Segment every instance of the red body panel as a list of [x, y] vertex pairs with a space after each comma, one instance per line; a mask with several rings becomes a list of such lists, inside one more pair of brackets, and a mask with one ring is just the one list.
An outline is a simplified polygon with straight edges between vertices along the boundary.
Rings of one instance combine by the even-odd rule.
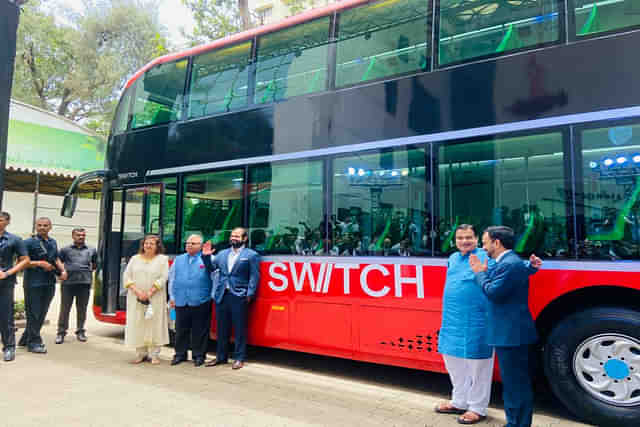
[[[442, 298], [446, 273], [445, 260], [409, 260], [399, 263], [378, 259], [361, 263], [353, 259], [298, 260], [292, 259], [262, 261], [258, 295], [250, 310], [249, 340], [251, 344], [433, 371], [445, 372], [441, 357], [437, 352], [438, 331], [440, 327]], [[540, 271], [531, 278], [530, 295], [530, 306], [533, 316], [537, 317], [548, 304], [563, 295], [584, 287], [608, 285], [640, 289], [640, 273], [631, 271], [611, 271], [592, 269], [568, 269], [560, 263], [549, 263], [551, 268]], [[112, 323], [125, 323], [125, 312], [119, 312], [114, 316], [102, 316], [98, 306], [93, 308], [97, 319]], [[215, 339], [215, 318], [213, 318], [211, 336]], [[595, 263], [592, 267], [597, 268], [603, 264]], [[553, 269], [556, 264], [562, 268]]]

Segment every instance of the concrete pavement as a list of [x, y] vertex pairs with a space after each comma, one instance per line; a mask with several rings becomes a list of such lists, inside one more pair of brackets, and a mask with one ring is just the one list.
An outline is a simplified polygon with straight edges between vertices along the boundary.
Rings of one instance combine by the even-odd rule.
[[[252, 349], [251, 361], [240, 371], [232, 371], [229, 365], [212, 368], [194, 368], [190, 362], [173, 367], [168, 366], [173, 350], [165, 347], [161, 354], [162, 363], [156, 367], [148, 363], [134, 366], [127, 363], [133, 356], [133, 351], [123, 346], [123, 327], [98, 323], [91, 317], [88, 325], [89, 341], [81, 344], [72, 333], [63, 345], [54, 345], [57, 297], [49, 314], [50, 324], [44, 328], [44, 338], [50, 352], [46, 355], [31, 354], [20, 348], [15, 362], [0, 362], [0, 425], [13, 426], [59, 425], [72, 426], [300, 426], [320, 425], [335, 426], [456, 426], [455, 416], [434, 414], [432, 408], [449, 394], [448, 378], [443, 375], [268, 349]], [[534, 417], [534, 425], [540, 427], [564, 427], [585, 425], [568, 419], [561, 409], [543, 400]], [[492, 404], [489, 420], [479, 426], [503, 426], [504, 414], [500, 407]], [[72, 327], [76, 319], [72, 311]]]

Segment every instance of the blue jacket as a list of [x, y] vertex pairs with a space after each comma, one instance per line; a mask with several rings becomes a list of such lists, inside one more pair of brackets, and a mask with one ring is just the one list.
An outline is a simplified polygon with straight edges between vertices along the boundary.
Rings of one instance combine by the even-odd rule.
[[186, 253], [176, 257], [169, 271], [169, 294], [170, 300], [173, 300], [178, 307], [190, 306], [195, 307], [210, 301], [212, 285], [209, 272], [202, 260], [200, 254], [194, 256], [190, 256]]
[[216, 282], [213, 286], [213, 294], [212, 296], [216, 303], [221, 303], [226, 287], [233, 294], [240, 297], [253, 296], [256, 294], [260, 274], [259, 270], [260, 256], [253, 250], [246, 248], [242, 249], [231, 271], [229, 271], [227, 263], [231, 248], [222, 251], [213, 257], [202, 256], [203, 261], [210, 272], [218, 270]]
[[530, 312], [528, 303], [529, 283], [529, 276], [532, 272], [532, 268], [526, 265], [515, 252], [511, 251], [504, 256], [494, 267], [486, 272], [475, 273], [476, 280], [489, 300], [488, 315], [488, 332], [487, 339], [489, 345], [505, 347], [531, 344], [538, 340], [534, 322]]

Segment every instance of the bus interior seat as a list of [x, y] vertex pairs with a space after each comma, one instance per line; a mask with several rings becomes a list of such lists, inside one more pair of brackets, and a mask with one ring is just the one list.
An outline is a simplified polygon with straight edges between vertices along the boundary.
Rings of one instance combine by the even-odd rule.
[[589, 234], [586, 238], [591, 241], [618, 241], [623, 239], [624, 235], [626, 219], [629, 215], [633, 206], [638, 200], [640, 193], [640, 179], [636, 178], [634, 189], [629, 198], [619, 211], [610, 229], [608, 230], [597, 233]]

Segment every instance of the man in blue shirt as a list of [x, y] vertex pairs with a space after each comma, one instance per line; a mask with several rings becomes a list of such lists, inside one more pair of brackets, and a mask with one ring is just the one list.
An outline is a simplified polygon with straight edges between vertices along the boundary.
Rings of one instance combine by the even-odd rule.
[[186, 244], [186, 253], [176, 257], [169, 271], [169, 288], [170, 306], [176, 309], [176, 329], [175, 352], [171, 365], [176, 365], [187, 360], [187, 352], [191, 340], [192, 358], [193, 362], [196, 367], [203, 365], [205, 361], [211, 317], [211, 294], [212, 284], [209, 272], [203, 263], [201, 257], [202, 237], [194, 234], [188, 237]]
[[48, 237], [52, 226], [51, 220], [45, 216], [36, 220], [36, 235], [26, 240], [25, 244], [30, 260], [24, 275], [25, 301], [25, 308], [27, 320], [25, 331], [20, 341], [20, 345], [26, 345], [30, 352], [43, 354], [47, 352], [40, 333], [42, 327], [55, 292], [56, 273], [63, 280], [67, 280], [67, 275], [64, 266], [58, 256], [58, 248], [55, 239]]
[[[15, 359], [15, 339], [14, 316], [14, 288], [16, 281], [15, 275], [22, 270], [28, 265], [29, 261], [24, 243], [22, 239], [6, 231], [10, 221], [10, 215], [6, 212], [0, 212], [0, 332], [2, 337], [3, 347], [3, 358], [6, 363]], [[13, 266], [15, 257], [19, 261]]]

